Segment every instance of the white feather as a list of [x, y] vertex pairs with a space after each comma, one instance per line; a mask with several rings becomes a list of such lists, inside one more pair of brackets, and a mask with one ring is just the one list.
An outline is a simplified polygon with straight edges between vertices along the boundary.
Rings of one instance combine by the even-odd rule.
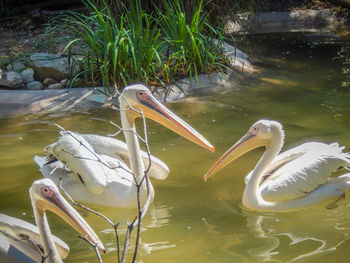
[[327, 182], [332, 173], [337, 171], [341, 167], [349, 166], [350, 164], [349, 154], [342, 152], [343, 147], [341, 147], [337, 144], [327, 144], [315, 142], [309, 142], [311, 143], [306, 143], [281, 154], [276, 157], [277, 160], [287, 160], [286, 156], [292, 156], [295, 157], [286, 162], [274, 172], [271, 175], [260, 187], [262, 196], [266, 201], [275, 202], [279, 202], [298, 198], [306, 195], [321, 185]]

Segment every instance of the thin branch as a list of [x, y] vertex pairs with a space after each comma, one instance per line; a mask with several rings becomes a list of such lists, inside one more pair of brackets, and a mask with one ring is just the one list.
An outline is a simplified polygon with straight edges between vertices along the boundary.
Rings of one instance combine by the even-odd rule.
[[[150, 181], [148, 175], [151, 165], [151, 156], [148, 141], [146, 123], [145, 118], [142, 111], [139, 111], [133, 108], [122, 94], [118, 94], [124, 98], [129, 106], [129, 110], [133, 110], [141, 115], [143, 126], [143, 137], [140, 136], [135, 130], [131, 129], [126, 130], [111, 121], [109, 123], [118, 129], [116, 133], [108, 136], [114, 136], [126, 131], [132, 131], [145, 146], [149, 162], [139, 183], [136, 176], [131, 172], [137, 192], [138, 215], [133, 219], [131, 223], [128, 223], [127, 231], [125, 237], [122, 255], [120, 257], [120, 243], [118, 229], [119, 224], [114, 224], [108, 217], [73, 200], [67, 192], [63, 189], [60, 179], [59, 187], [63, 193], [64, 193], [74, 206], [77, 206], [102, 218], [110, 225], [112, 226], [115, 232], [117, 249], [117, 255], [118, 263], [125, 263], [132, 231], [137, 227], [136, 240], [132, 262], [135, 262], [137, 255], [141, 229], [141, 222], [148, 210], [152, 197], [150, 190]], [[120, 165], [117, 167], [112, 167], [102, 161], [98, 154], [92, 151], [81, 141], [71, 133], [67, 133], [74, 138], [86, 149], [96, 157], [96, 160], [79, 156], [75, 156], [74, 154], [70, 153], [73, 157], [88, 160], [97, 161], [103, 164], [110, 169], [123, 168], [121, 169], [128, 170]], [[142, 208], [140, 194], [143, 184], [145, 184], [147, 193], [147, 198]], [[99, 263], [103, 262], [97, 248], [97, 244], [94, 244], [85, 238], [81, 237], [91, 245], [94, 247]], [[66, 130], [57, 124], [56, 125], [60, 130]], [[113, 107], [114, 110], [120, 110], [120, 109]]]
[[60, 183], [58, 187], [63, 191], [63, 192], [66, 196], [71, 202], [73, 205], [79, 207], [92, 213], [96, 215], [101, 217], [111, 225], [114, 227], [115, 224], [108, 218], [101, 213], [98, 212], [85, 206], [80, 204], [72, 199], [71, 197], [64, 189], [61, 185]]
[[33, 241], [35, 240], [30, 239], [29, 236], [25, 235], [21, 235], [20, 238], [0, 229], [0, 233], [4, 236], [6, 237], [10, 240], [12, 240], [16, 242], [27, 242], [32, 245], [34, 246], [34, 247], [40, 255], [42, 259], [41, 261], [43, 262], [47, 259], [50, 254], [50, 250], [48, 254], [49, 255], [44, 255], [44, 253], [43, 248], [39, 246], [40, 245]]
[[98, 245], [96, 242], [95, 244], [90, 241], [86, 238], [82, 236], [79, 236], [79, 238], [83, 239], [85, 241], [93, 247], [94, 249], [99, 263], [103, 263], [101, 256], [98, 249]]
[[61, 184], [61, 179], [60, 182], [58, 186], [61, 191], [63, 192], [73, 205], [81, 208], [98, 216], [105, 220], [106, 222], [112, 226], [115, 232], [117, 248], [117, 251], [118, 263], [120, 262], [120, 251], [119, 238], [118, 229], [119, 223], [115, 224], [107, 217], [101, 213], [94, 210], [83, 205], [82, 205], [74, 200], [64, 189]]
[[[151, 157], [148, 142], [147, 131], [145, 118], [143, 114], [143, 112], [141, 112], [142, 119], [143, 123], [144, 138], [144, 142], [148, 156], [149, 163], [147, 168], [144, 173], [144, 175], [140, 183], [140, 187], [142, 184], [144, 179], [146, 178], [147, 198], [146, 202], [144, 206], [141, 211], [140, 202], [138, 202], [139, 213], [139, 217], [137, 230], [137, 234], [135, 248], [132, 262], [135, 262], [137, 254], [139, 241], [141, 224], [141, 221], [147, 212], [151, 199], [150, 191], [149, 186], [150, 182], [149, 181], [148, 173], [151, 166]], [[139, 190], [138, 192], [138, 197], [139, 195]], [[140, 188], [139, 186], [138, 191]]]

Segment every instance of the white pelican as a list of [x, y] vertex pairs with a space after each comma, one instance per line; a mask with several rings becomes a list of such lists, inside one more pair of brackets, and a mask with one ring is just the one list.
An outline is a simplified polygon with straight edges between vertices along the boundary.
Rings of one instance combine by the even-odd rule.
[[337, 143], [327, 144], [316, 142], [308, 142], [279, 154], [284, 142], [284, 132], [281, 124], [276, 121], [264, 120], [260, 120], [250, 127], [248, 132], [225, 153], [211, 168], [204, 177], [205, 180], [231, 162], [250, 150], [259, 147], [264, 146], [266, 150], [253, 171], [250, 172], [246, 178], [246, 186], [243, 194], [242, 203], [244, 207], [254, 210], [271, 211], [275, 211], [294, 210], [308, 207], [326, 200], [337, 200], [345, 196], [345, 192], [350, 186], [350, 174], [345, 174], [336, 178], [330, 178], [331, 174], [342, 168], [350, 167], [350, 154], [343, 152], [344, 147], [340, 147]]
[[[127, 146], [122, 146], [117, 140], [95, 135], [81, 135], [68, 131], [62, 131], [58, 142], [47, 147], [48, 152], [61, 162], [53, 162], [48, 159], [36, 156], [35, 160], [44, 176], [53, 179], [57, 185], [61, 179], [62, 186], [74, 199], [105, 206], [129, 208], [137, 207], [137, 197], [134, 177], [139, 182], [143, 178], [145, 170], [144, 162], [148, 163], [147, 154], [141, 152], [135, 126], [135, 119], [142, 116], [139, 112], [143, 112], [144, 116], [152, 119], [204, 148], [214, 151], [214, 147], [203, 137], [185, 122], [156, 100], [149, 90], [143, 85], [138, 84], [126, 87], [119, 97], [120, 106], [121, 122]], [[152, 158], [154, 169], [150, 171], [150, 176], [160, 179], [166, 178], [168, 173], [168, 167], [153, 156]], [[144, 182], [141, 188], [140, 195], [141, 205], [146, 201], [147, 193], [147, 187]], [[154, 189], [150, 183], [150, 193], [153, 201]], [[128, 165], [124, 163], [123, 159], [128, 161]], [[127, 153], [128, 158], [124, 158]], [[120, 151], [121, 147], [125, 150]]]
[[[97, 245], [99, 249], [105, 252], [103, 245], [95, 233], [84, 219], [78, 213], [62, 196], [59, 192], [56, 185], [49, 179], [45, 178], [33, 182], [29, 191], [35, 219], [36, 226], [19, 219], [2, 214], [0, 214], [0, 258], [6, 262], [62, 262], [61, 258], [67, 258], [69, 251], [69, 247], [60, 239], [51, 235], [49, 225], [46, 217], [45, 210], [49, 210], [57, 214], [79, 232], [81, 236], [85, 237], [92, 243]], [[45, 261], [42, 260], [45, 256]]]

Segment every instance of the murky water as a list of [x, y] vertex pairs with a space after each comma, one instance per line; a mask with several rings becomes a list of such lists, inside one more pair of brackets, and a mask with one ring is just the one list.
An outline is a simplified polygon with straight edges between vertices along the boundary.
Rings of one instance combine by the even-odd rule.
[[[350, 46], [346, 36], [336, 39], [328, 37], [326, 46], [312, 36], [293, 35], [267, 35], [248, 40], [248, 45], [242, 42], [242, 48], [259, 59], [257, 63], [263, 67], [261, 79], [242, 83], [239, 90], [235, 90], [223, 95], [194, 98], [168, 106], [205, 136], [217, 148], [214, 154], [200, 148], [153, 122], [148, 120], [149, 140], [152, 154], [166, 162], [172, 171], [165, 181], [152, 180], [157, 195], [143, 223], [138, 260], [142, 262], [223, 262], [347, 262], [350, 255], [350, 199], [343, 200], [336, 209], [326, 210], [324, 205], [303, 211], [283, 214], [252, 212], [242, 209], [240, 204], [244, 186], [243, 178], [254, 167], [263, 150], [255, 150], [237, 160], [207, 182], [203, 182], [203, 176], [217, 158], [248, 130], [251, 124], [261, 118], [275, 119], [282, 123], [286, 132], [286, 142], [285, 149], [310, 140], [329, 142], [336, 141], [350, 149], [350, 82], [347, 50]], [[59, 131], [52, 123], [57, 123], [68, 129], [83, 133], [94, 133], [104, 135], [115, 130], [107, 121], [114, 120], [118, 123], [118, 115], [115, 111], [104, 109], [98, 111], [19, 116], [11, 118], [0, 118], [0, 212], [34, 222], [28, 194], [28, 189], [32, 181], [42, 177], [32, 159], [35, 154], [43, 154], [43, 147], [56, 140]], [[53, 233], [58, 235], [70, 245], [71, 252], [66, 262], [97, 262], [92, 249], [83, 241], [77, 238], [77, 234], [60, 219], [50, 214], [49, 219]], [[105, 222], [93, 214], [82, 213], [96, 230], [110, 252], [103, 257], [104, 262], [116, 262], [114, 237], [113, 232]], [[114, 220], [121, 222], [120, 230], [125, 232], [125, 222], [133, 219], [136, 211], [93, 207]]]

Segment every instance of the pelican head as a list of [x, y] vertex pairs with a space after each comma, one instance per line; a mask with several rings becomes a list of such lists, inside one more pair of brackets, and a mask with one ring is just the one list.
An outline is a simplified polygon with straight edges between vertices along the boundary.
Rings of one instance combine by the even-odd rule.
[[253, 149], [260, 147], [264, 147], [269, 148], [272, 140], [277, 138], [283, 141], [284, 137], [284, 134], [282, 126], [279, 122], [271, 120], [259, 120], [251, 126], [246, 134], [239, 140], [227, 151], [223, 154], [204, 176], [204, 180], [206, 180], [212, 175], [220, 170], [233, 161], [238, 158], [242, 155]]
[[50, 210], [58, 215], [80, 233], [81, 235], [94, 244], [97, 244], [97, 247], [105, 254], [105, 249], [102, 243], [99, 239], [95, 233], [88, 224], [68, 202], [63, 198], [54, 182], [51, 179], [45, 178], [33, 182], [33, 183], [29, 191], [33, 206], [34, 210], [38, 212], [40, 217], [44, 215], [45, 210]]
[[215, 151], [214, 147], [200, 134], [184, 121], [168, 109], [157, 100], [152, 94], [147, 87], [141, 84], [137, 84], [125, 87], [119, 98], [121, 110], [125, 110], [134, 109], [127, 112], [127, 117], [130, 124], [134, 122], [137, 117], [141, 117], [141, 111], [145, 117], [149, 118], [159, 123], [189, 140], [213, 152]]

